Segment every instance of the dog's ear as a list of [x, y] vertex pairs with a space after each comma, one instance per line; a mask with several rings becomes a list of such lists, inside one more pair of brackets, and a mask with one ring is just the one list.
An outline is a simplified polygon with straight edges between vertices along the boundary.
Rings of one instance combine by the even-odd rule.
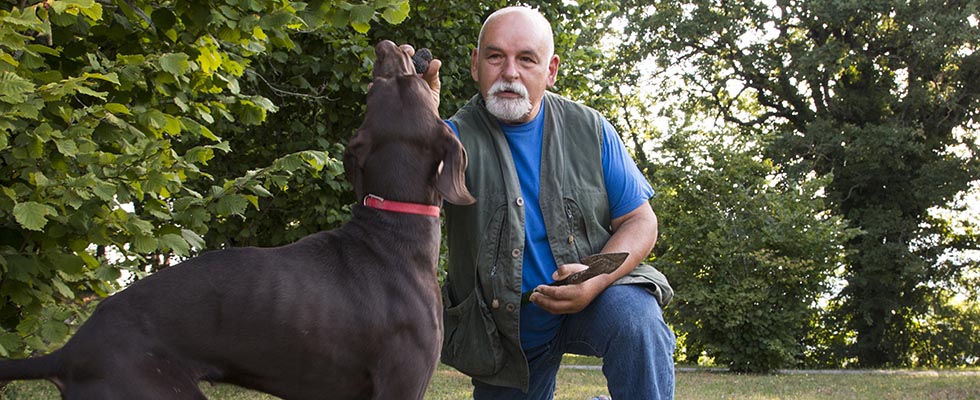
[[347, 145], [344, 152], [343, 161], [345, 173], [354, 190], [354, 193], [358, 196], [362, 196], [362, 170], [370, 148], [369, 138], [367, 134], [358, 129]]
[[469, 192], [465, 184], [465, 172], [467, 165], [467, 155], [462, 145], [448, 125], [442, 123], [444, 130], [441, 141], [441, 149], [444, 155], [442, 167], [436, 178], [436, 189], [448, 202], [458, 205], [469, 205], [475, 203], [476, 199]]

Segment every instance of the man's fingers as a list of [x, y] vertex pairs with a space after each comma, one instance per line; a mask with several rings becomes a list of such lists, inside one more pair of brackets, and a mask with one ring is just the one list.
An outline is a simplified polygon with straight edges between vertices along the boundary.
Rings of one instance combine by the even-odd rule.
[[553, 280], [557, 281], [566, 278], [572, 274], [582, 271], [589, 267], [583, 264], [574, 263], [572, 264], [565, 264], [558, 267], [552, 276]]
[[[434, 58], [428, 62], [428, 67], [422, 75], [429, 87], [437, 106], [440, 102], [441, 82], [439, 76], [439, 70], [441, 67], [441, 60]], [[409, 44], [403, 44], [398, 47], [410, 57], [414, 56], [416, 52], [415, 48]]]
[[415, 52], [415, 51], [414, 47], [408, 44], [403, 44], [398, 47], [407, 54], [410, 57], [414, 56]]
[[537, 287], [530, 297], [530, 301], [549, 313], [556, 314], [564, 314], [576, 312], [581, 309], [575, 305], [573, 289], [569, 287], [555, 287], [545, 285]]
[[441, 60], [433, 58], [429, 63], [428, 68], [422, 76], [428, 85], [437, 106], [440, 102], [441, 82], [439, 75], [439, 70], [441, 67]]
[[534, 289], [534, 293], [540, 294], [547, 297], [555, 299], [560, 299], [564, 298], [562, 291], [568, 288], [550, 286], [548, 285], [541, 285]]

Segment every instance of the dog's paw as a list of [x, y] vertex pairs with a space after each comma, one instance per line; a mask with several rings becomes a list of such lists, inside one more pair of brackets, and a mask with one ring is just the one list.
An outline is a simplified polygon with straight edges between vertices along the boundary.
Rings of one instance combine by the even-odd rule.
[[427, 70], [429, 66], [429, 62], [434, 58], [430, 50], [426, 48], [421, 48], [415, 52], [415, 54], [412, 58], [413, 63], [415, 69], [418, 74], [424, 74]]

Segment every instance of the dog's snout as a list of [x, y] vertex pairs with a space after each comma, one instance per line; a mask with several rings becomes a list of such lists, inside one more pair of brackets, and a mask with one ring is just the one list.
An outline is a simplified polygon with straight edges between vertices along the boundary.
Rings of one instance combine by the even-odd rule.
[[390, 78], [401, 75], [414, 74], [414, 66], [408, 54], [390, 40], [382, 40], [375, 47], [376, 57], [373, 73], [373, 78]]

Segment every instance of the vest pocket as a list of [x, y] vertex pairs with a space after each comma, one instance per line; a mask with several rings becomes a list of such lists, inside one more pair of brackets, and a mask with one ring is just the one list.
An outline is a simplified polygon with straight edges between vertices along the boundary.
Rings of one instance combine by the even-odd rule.
[[489, 309], [478, 287], [469, 296], [457, 305], [450, 305], [446, 288], [443, 288], [443, 301], [448, 307], [444, 313], [444, 336], [442, 352], [442, 362], [455, 368], [468, 375], [475, 376], [489, 376], [495, 374], [503, 368], [504, 355], [499, 334]]
[[575, 200], [568, 198], [564, 198], [563, 211], [565, 215], [568, 232], [568, 244], [571, 250], [574, 251], [574, 262], [579, 262], [582, 258], [595, 253], [592, 243], [594, 239], [588, 230], [584, 215], [578, 204]]

